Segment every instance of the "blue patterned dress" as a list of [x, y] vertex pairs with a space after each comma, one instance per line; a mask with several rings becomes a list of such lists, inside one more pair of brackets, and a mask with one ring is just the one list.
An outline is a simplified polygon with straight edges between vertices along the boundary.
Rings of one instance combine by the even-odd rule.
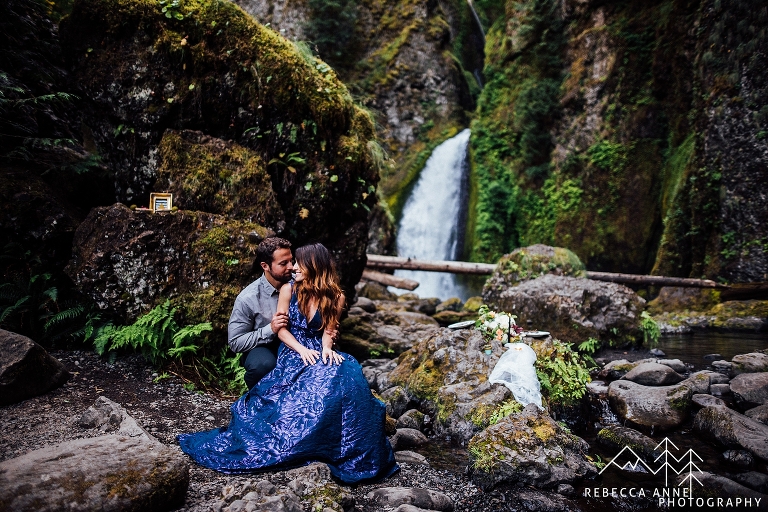
[[[305, 366], [299, 354], [281, 343], [276, 368], [231, 406], [232, 418], [229, 426], [198, 433], [178, 435], [178, 440], [182, 450], [203, 466], [226, 473], [244, 473], [292, 468], [315, 462], [327, 463], [333, 476], [345, 483], [358, 483], [386, 478], [398, 470], [391, 446], [384, 432], [385, 405], [372, 395], [359, 363], [350, 355], [343, 353], [344, 360], [341, 365], [323, 364], [321, 359], [314, 365]], [[300, 313], [294, 292], [289, 306], [289, 330], [301, 344], [310, 349], [322, 351], [321, 319], [318, 311], [310, 322]]]

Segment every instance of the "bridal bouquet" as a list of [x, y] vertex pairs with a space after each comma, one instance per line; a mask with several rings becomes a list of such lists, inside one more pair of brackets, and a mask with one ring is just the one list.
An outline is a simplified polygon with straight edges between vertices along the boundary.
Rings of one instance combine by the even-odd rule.
[[478, 311], [480, 315], [475, 324], [475, 328], [480, 331], [488, 342], [495, 340], [503, 345], [507, 343], [515, 342], [520, 340], [523, 329], [515, 324], [515, 320], [516, 316], [505, 312], [499, 312], [491, 311], [486, 305], [482, 305]]

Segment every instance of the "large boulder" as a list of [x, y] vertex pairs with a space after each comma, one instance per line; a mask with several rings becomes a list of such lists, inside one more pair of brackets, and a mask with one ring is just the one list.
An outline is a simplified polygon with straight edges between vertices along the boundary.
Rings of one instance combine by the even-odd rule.
[[189, 467], [187, 458], [176, 450], [168, 448], [146, 436], [131, 437], [111, 435], [80, 439], [40, 449], [0, 463], [0, 509], [19, 511], [50, 511], [61, 510], [84, 511], [98, 510], [109, 511], [162, 511], [175, 508], [183, 504], [189, 480]]
[[768, 404], [768, 372], [762, 372], [760, 373], [747, 373], [739, 374], [730, 381], [730, 389], [736, 400], [743, 408], [750, 408], [765, 404]]
[[225, 329], [237, 293], [257, 276], [252, 275], [252, 255], [257, 244], [272, 232], [262, 226], [246, 221], [230, 220], [220, 215], [191, 211], [152, 213], [134, 211], [118, 203], [113, 206], [94, 208], [76, 231], [72, 260], [66, 270], [80, 290], [90, 296], [100, 308], [130, 322], [160, 301], [170, 299], [181, 307], [189, 323], [209, 321], [219, 330]]
[[486, 301], [510, 287], [546, 274], [577, 277], [586, 277], [586, 268], [575, 253], [565, 248], [553, 247], [541, 244], [536, 244], [531, 246], [515, 249], [512, 253], [504, 255], [499, 261], [494, 272], [484, 285], [483, 297]]
[[162, 5], [135, 0], [78, 0], [60, 26], [61, 42], [73, 91], [84, 101], [79, 105], [83, 130], [114, 178], [116, 200], [127, 203], [146, 204], [150, 193], [166, 186], [178, 194], [183, 208], [204, 208], [242, 220], [251, 219], [299, 245], [311, 241], [323, 242], [335, 255], [349, 299], [365, 265], [369, 212], [377, 203], [378, 170], [387, 164], [377, 143], [372, 116], [357, 104], [331, 68], [273, 30], [262, 25], [233, 3], [181, 3], [164, 14]]
[[61, 362], [49, 355], [44, 348], [32, 340], [24, 336], [0, 329], [0, 405], [6, 405], [16, 403], [47, 392], [60, 386], [67, 381], [70, 375]]
[[570, 433], [534, 404], [528, 404], [521, 413], [508, 416], [473, 437], [468, 446], [473, 467], [472, 480], [487, 491], [500, 483], [531, 485], [540, 488], [555, 488], [561, 484], [595, 476], [597, 472], [596, 467], [586, 458], [590, 447], [585, 441]]
[[694, 429], [704, 435], [714, 439], [728, 448], [742, 448], [748, 450], [761, 459], [768, 462], [768, 425], [760, 423], [729, 408], [721, 406], [712, 406], [701, 409], [694, 418]]
[[622, 343], [641, 339], [640, 317], [645, 301], [629, 288], [619, 284], [548, 274], [536, 279], [496, 291], [484, 292], [483, 299], [493, 309], [507, 311], [518, 315], [518, 324], [551, 331], [553, 337], [568, 341], [584, 340], [590, 337]]
[[616, 453], [620, 452], [624, 447], [628, 447], [632, 449], [634, 453], [642, 457], [648, 462], [655, 462], [662, 451], [657, 448], [658, 443], [640, 432], [636, 430], [618, 425], [610, 425], [598, 431], [597, 438], [597, 442]]
[[763, 494], [738, 483], [723, 476], [714, 474], [709, 472], [693, 471], [682, 473], [675, 477], [675, 488], [686, 484], [685, 478], [694, 478], [702, 485], [695, 484], [695, 489], [692, 496], [698, 499], [702, 494], [706, 496], [705, 501], [709, 507], [714, 508], [714, 504], [718, 504], [718, 509], [720, 503], [711, 498], [715, 497], [723, 498], [723, 503], [732, 506], [737, 499], [741, 499], [736, 506], [737, 509], [746, 499], [750, 499], [750, 504], [755, 504], [757, 509], [763, 508], [768, 500], [768, 495]]
[[504, 350], [496, 343], [491, 355], [483, 354], [484, 339], [478, 331], [440, 329], [399, 357], [397, 367], [389, 373], [389, 381], [403, 387], [408, 394], [421, 402], [422, 408], [435, 418], [434, 428], [437, 434], [453, 436], [462, 441], [467, 441], [477, 432], [488, 425], [490, 417], [504, 402], [512, 399], [511, 393], [505, 386], [488, 383], [488, 376]]
[[688, 413], [691, 406], [691, 398], [696, 390], [685, 381], [677, 385], [669, 386], [646, 386], [626, 380], [617, 380], [610, 383], [608, 397], [611, 408], [621, 419], [629, 424], [643, 429], [670, 430], [680, 425], [688, 417]]
[[640, 364], [625, 374], [622, 378], [640, 384], [648, 386], [659, 386], [675, 384], [683, 380], [683, 377], [667, 365], [653, 362], [649, 362]]
[[755, 352], [751, 353], [737, 355], [732, 358], [732, 368], [731, 370], [734, 375], [745, 373], [768, 372], [768, 354], [761, 352]]

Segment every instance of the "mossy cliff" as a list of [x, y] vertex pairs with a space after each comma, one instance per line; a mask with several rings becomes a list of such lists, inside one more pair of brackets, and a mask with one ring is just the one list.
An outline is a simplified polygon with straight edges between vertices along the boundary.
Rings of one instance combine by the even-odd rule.
[[718, 0], [634, 2], [563, 2], [556, 0], [507, 0], [501, 13], [498, 5], [488, 2], [478, 5], [492, 23], [487, 36], [485, 73], [487, 84], [480, 97], [470, 145], [477, 194], [470, 234], [473, 259], [493, 261], [516, 247], [539, 243], [569, 247], [592, 269], [700, 277], [719, 277], [735, 281], [765, 280], [768, 273], [766, 203], [755, 185], [766, 180], [766, 135], [768, 128], [765, 69], [767, 8], [744, 1], [725, 3]]
[[155, 0], [77, 0], [70, 15], [61, 22], [61, 35], [72, 79], [85, 101], [83, 120], [104, 163], [113, 171], [118, 200], [144, 204], [150, 191], [174, 190], [180, 208], [207, 210], [239, 219], [255, 221], [298, 244], [312, 240], [325, 242], [337, 257], [345, 286], [350, 290], [363, 269], [369, 211], [376, 203], [376, 187], [382, 162], [370, 114], [358, 107], [332, 69], [268, 27], [262, 26], [231, 2], [186, 0], [165, 7]]
[[[308, 41], [311, 48], [332, 64], [351, 91], [374, 116], [383, 145], [392, 160], [382, 173], [381, 194], [396, 217], [414, 181], [433, 148], [468, 124], [467, 112], [472, 110], [479, 88], [473, 72], [482, 68], [482, 37], [465, 2], [457, 0], [418, 2], [411, 0], [365, 0], [353, 4], [349, 2], [258, 0], [239, 0], [239, 4], [262, 23], [267, 23], [291, 39]], [[344, 18], [329, 12], [331, 8], [339, 9]]]

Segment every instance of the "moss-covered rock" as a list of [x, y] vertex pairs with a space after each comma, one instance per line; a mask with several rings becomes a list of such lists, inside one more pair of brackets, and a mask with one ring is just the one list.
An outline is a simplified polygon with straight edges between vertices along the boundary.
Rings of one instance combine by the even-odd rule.
[[493, 273], [484, 284], [483, 291], [483, 296], [494, 292], [498, 293], [505, 289], [547, 274], [554, 274], [559, 276], [588, 277], [584, 265], [576, 254], [562, 247], [551, 247], [540, 243], [529, 247], [521, 247], [501, 257]]
[[471, 479], [486, 491], [501, 483], [532, 485], [541, 488], [554, 488], [563, 483], [570, 483], [583, 478], [591, 478], [597, 474], [597, 470], [587, 457], [589, 446], [585, 441], [572, 434], [533, 404], [529, 404], [522, 412], [509, 416], [474, 436], [468, 446], [473, 470]]
[[484, 288], [483, 299], [492, 309], [509, 312], [518, 316], [517, 323], [523, 326], [549, 331], [554, 337], [567, 342], [580, 342], [592, 337], [605, 342], [628, 343], [641, 341], [640, 316], [646, 302], [630, 289], [622, 285], [572, 277], [547, 274], [515, 286], [498, 289]]
[[[368, 212], [376, 203], [377, 172], [383, 163], [370, 114], [355, 105], [348, 91], [330, 67], [305, 52], [273, 30], [258, 23], [229, 1], [182, 0], [162, 12], [163, 6], [153, 0], [78, 0], [61, 26], [62, 40], [72, 81], [84, 102], [82, 110], [83, 123], [93, 133], [95, 149], [115, 175], [117, 199], [142, 204], [155, 188], [159, 167], [166, 180], [159, 184], [172, 186], [184, 201], [242, 219], [254, 220], [299, 245], [308, 241], [322, 241], [336, 257], [344, 286], [349, 294], [362, 272], [367, 241]], [[160, 143], [168, 127], [176, 130]], [[183, 130], [202, 130], [204, 134], [192, 134]]]
[[658, 324], [662, 332], [669, 333], [683, 333], [695, 330], [702, 330], [713, 329], [723, 331], [763, 331], [768, 329], [768, 301], [762, 300], [749, 300], [745, 301], [728, 301], [716, 304], [710, 308], [704, 309], [688, 309], [673, 311], [665, 311], [655, 314], [653, 318]]
[[161, 300], [169, 299], [181, 307], [186, 323], [212, 322], [220, 335], [224, 335], [234, 299], [238, 292], [252, 280], [252, 260], [256, 245], [272, 231], [248, 221], [229, 220], [219, 215], [184, 210], [160, 213], [136, 212], [120, 204], [93, 209], [75, 233], [74, 256], [66, 270], [79, 289], [90, 296], [100, 308], [123, 321], [131, 321]]

